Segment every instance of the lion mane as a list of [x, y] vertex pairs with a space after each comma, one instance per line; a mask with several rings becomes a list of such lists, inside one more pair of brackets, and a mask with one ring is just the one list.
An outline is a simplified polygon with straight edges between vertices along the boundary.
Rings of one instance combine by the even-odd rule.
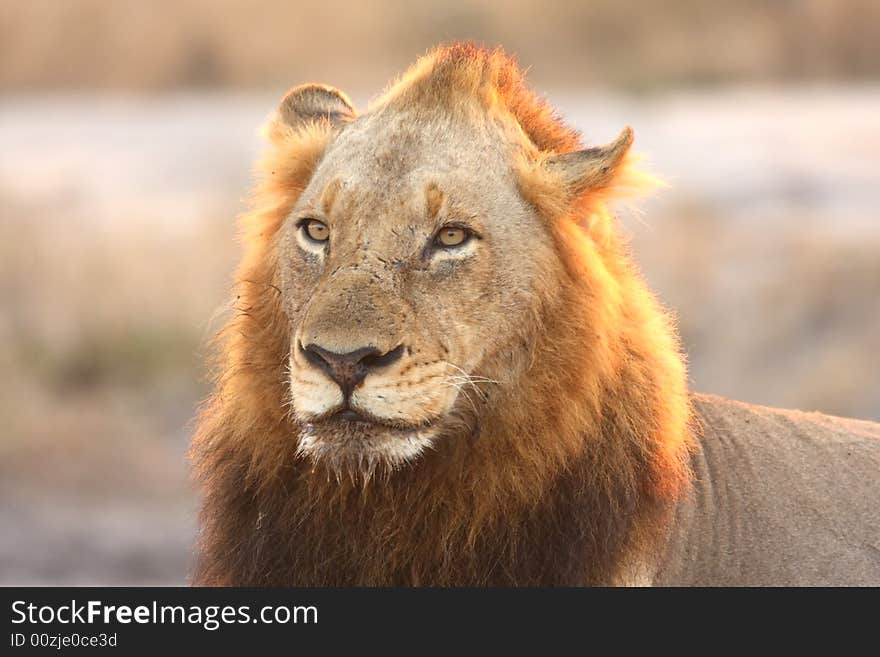
[[[387, 108], [429, 104], [459, 111], [462, 98], [476, 99], [484, 112], [513, 117], [535, 147], [531, 158], [513, 163], [522, 196], [546, 219], [565, 274], [551, 283], [558, 301], [552, 314], [543, 298], [533, 299], [540, 330], [530, 352], [528, 372], [516, 389], [499, 392], [471, 427], [403, 468], [378, 472], [369, 480], [342, 475], [298, 455], [285, 371], [290, 342], [279, 277], [279, 230], [322, 157], [335, 127], [325, 117], [294, 127], [274, 119], [267, 128], [268, 152], [260, 163], [252, 210], [240, 219], [244, 253], [235, 277], [234, 312], [218, 338], [214, 391], [200, 414], [192, 448], [195, 473], [203, 494], [197, 562], [193, 582], [202, 585], [312, 586], [377, 585], [581, 585], [636, 581], [645, 557], [666, 535], [677, 500], [687, 492], [692, 431], [684, 365], [673, 326], [637, 272], [605, 205], [643, 182], [628, 154], [614, 176], [598, 179], [588, 195], [566, 194], [548, 180], [544, 164], [556, 155], [584, 148], [581, 137], [525, 86], [520, 70], [505, 53], [464, 44], [434, 49], [388, 89], [374, 104]], [[628, 150], [633, 135], [626, 131], [619, 147]]]

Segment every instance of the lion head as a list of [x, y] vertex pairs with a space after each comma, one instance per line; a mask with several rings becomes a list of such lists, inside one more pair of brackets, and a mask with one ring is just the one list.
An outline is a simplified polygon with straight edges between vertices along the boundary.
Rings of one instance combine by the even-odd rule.
[[[202, 581], [224, 581], [276, 582], [345, 583], [493, 581], [489, 569], [537, 537], [552, 546], [555, 533], [594, 537], [593, 569], [604, 563], [595, 551], [612, 552], [632, 539], [632, 528], [654, 503], [676, 492], [683, 478], [688, 416], [683, 367], [672, 327], [636, 272], [606, 206], [606, 200], [642, 187], [647, 179], [632, 166], [630, 128], [608, 146], [588, 147], [525, 84], [518, 68], [503, 52], [458, 45], [433, 50], [360, 115], [342, 92], [324, 85], [297, 86], [285, 96], [266, 130], [269, 142], [252, 211], [243, 218], [245, 253], [237, 277], [236, 312], [222, 336], [217, 386], [199, 424], [193, 450], [207, 494], [203, 519]], [[490, 550], [487, 526], [504, 529], [504, 518], [517, 513], [553, 528], [519, 526]], [[554, 495], [581, 509], [578, 519], [604, 526], [563, 528], [557, 514], [571, 515]], [[384, 477], [369, 506], [355, 501], [378, 471]], [[556, 557], [545, 555], [517, 580], [551, 581], [538, 572]], [[468, 565], [448, 563], [453, 544], [459, 552]], [[345, 541], [329, 538], [344, 527]]]
[[547, 157], [548, 149], [570, 147], [571, 134], [532, 135], [503, 95], [519, 92], [505, 76], [508, 62], [498, 57], [484, 68], [462, 66], [462, 53], [450, 52], [418, 68], [361, 116], [341, 92], [325, 86], [308, 85], [292, 89], [283, 101], [271, 133], [287, 137], [317, 123], [330, 133], [324, 151], [282, 224], [277, 242], [281, 295], [290, 332], [289, 375], [291, 412], [299, 427], [298, 448], [303, 455], [343, 468], [371, 472], [378, 464], [399, 468], [448, 435], [475, 430], [483, 407], [499, 397], [494, 390], [515, 389], [534, 357], [546, 316], [564, 310], [553, 305], [566, 269], [555, 247], [552, 229], [528, 196], [535, 174], [566, 192], [600, 189], [612, 182], [630, 146], [633, 134], [627, 128], [613, 145]]

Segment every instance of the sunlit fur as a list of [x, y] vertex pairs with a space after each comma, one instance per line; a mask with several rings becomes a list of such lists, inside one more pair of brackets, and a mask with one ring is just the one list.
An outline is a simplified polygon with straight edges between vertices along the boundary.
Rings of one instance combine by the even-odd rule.
[[530, 337], [527, 343], [494, 346], [491, 329], [472, 337], [492, 348], [484, 370], [508, 366], [517, 380], [488, 388], [486, 398], [470, 409], [462, 398], [456, 402], [457, 421], [448, 420], [427, 450], [401, 467], [373, 467], [368, 478], [329, 467], [323, 458], [302, 458], [297, 441], [305, 431], [292, 412], [288, 374], [292, 332], [281, 295], [278, 233], [336, 130], [328, 121], [316, 121], [295, 129], [273, 121], [252, 211], [241, 220], [245, 253], [236, 275], [235, 313], [219, 337], [216, 386], [200, 417], [191, 453], [204, 496], [195, 583], [207, 585], [579, 585], [636, 581], [651, 569], [656, 547], [663, 539], [675, 502], [686, 489], [689, 415], [684, 368], [672, 326], [639, 276], [605, 205], [623, 187], [643, 182], [626, 159], [607, 188], [572, 196], [542, 165], [549, 155], [582, 149], [581, 138], [525, 87], [519, 70], [504, 53], [455, 44], [429, 53], [374, 103], [385, 112], [422, 106], [485, 117], [522, 148], [509, 165], [516, 174], [518, 191], [545, 223], [559, 262], [534, 283], [528, 316], [497, 320], [517, 323], [517, 335]]

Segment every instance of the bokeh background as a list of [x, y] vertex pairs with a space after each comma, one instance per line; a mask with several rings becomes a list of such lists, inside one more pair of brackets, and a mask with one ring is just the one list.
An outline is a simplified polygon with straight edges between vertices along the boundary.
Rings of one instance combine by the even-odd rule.
[[361, 105], [435, 42], [463, 39], [503, 45], [528, 67], [531, 81], [594, 143], [610, 140], [625, 123], [635, 127], [638, 147], [671, 187], [642, 205], [643, 213], [620, 210], [648, 279], [679, 318], [694, 388], [752, 401], [880, 420], [880, 5], [874, 0], [593, 0], [589, 2], [379, 1], [348, 4], [219, 0], [0, 0], [0, 463], [0, 584], [183, 584], [190, 561], [196, 503], [185, 458], [195, 407], [207, 391], [204, 362], [207, 341], [221, 324], [237, 249], [234, 218], [244, 207], [252, 162], [260, 147], [258, 128], [288, 86], [309, 80], [337, 84]]

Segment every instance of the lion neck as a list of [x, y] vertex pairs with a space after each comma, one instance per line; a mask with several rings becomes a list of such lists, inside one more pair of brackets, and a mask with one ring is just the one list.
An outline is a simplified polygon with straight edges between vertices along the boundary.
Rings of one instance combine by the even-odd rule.
[[[616, 281], [613, 302], [598, 295], [603, 286], [573, 273], [559, 294], [559, 305], [547, 308], [531, 362], [516, 389], [496, 394], [474, 434], [449, 435], [413, 466], [364, 481], [343, 478], [295, 456], [294, 428], [281, 410], [283, 377], [268, 364], [282, 361], [276, 353], [255, 353], [260, 348], [284, 349], [284, 336], [253, 345], [247, 361], [268, 366], [237, 368], [232, 377], [237, 404], [231, 408], [221, 405], [222, 392], [205, 414], [193, 450], [204, 487], [202, 551], [195, 578], [201, 584], [300, 585], [559, 585], [606, 584], [616, 580], [623, 564], [653, 550], [687, 481], [687, 406], [683, 370], [672, 333], [658, 307], [625, 258], [609, 251], [599, 265]], [[274, 299], [269, 287], [250, 286], [256, 311], [240, 318], [270, 332]]]

